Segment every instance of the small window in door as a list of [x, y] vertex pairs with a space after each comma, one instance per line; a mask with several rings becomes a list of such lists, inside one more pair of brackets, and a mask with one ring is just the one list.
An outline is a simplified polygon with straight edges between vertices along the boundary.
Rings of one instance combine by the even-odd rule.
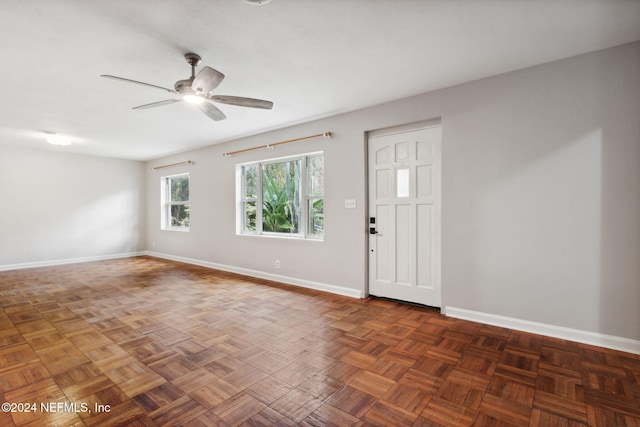
[[404, 168], [402, 169], [397, 169], [396, 174], [396, 197], [400, 198], [405, 197], [410, 197], [409, 182], [409, 168]]

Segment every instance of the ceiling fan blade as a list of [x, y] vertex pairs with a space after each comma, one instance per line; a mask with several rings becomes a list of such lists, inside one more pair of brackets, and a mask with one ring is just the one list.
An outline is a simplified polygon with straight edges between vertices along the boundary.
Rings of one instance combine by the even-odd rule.
[[272, 109], [273, 105], [273, 102], [269, 101], [251, 98], [232, 96], [218, 95], [214, 95], [207, 98], [213, 101], [226, 104], [246, 107], [266, 109]]
[[204, 103], [198, 104], [198, 108], [206, 115], [214, 121], [218, 121], [226, 119], [226, 117], [224, 113], [212, 104], [208, 102], [202, 102]]
[[191, 87], [193, 91], [197, 94], [208, 96], [222, 81], [225, 77], [224, 74], [210, 67], [206, 66], [197, 74], [194, 80]]
[[133, 107], [133, 109], [141, 109], [152, 108], [170, 104], [182, 101], [184, 99], [178, 98], [180, 99], [172, 99], [160, 101], [156, 102]]
[[113, 79], [127, 82], [151, 87], [164, 90], [165, 91], [172, 93], [178, 93], [177, 91], [167, 88], [151, 84], [138, 81], [125, 78], [111, 75], [108, 75], [104, 74], [106, 75], [101, 75], [101, 77]]

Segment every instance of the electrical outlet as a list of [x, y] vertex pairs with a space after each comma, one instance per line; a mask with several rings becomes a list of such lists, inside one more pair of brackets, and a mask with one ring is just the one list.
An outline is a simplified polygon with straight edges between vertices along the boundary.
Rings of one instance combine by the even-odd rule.
[[275, 268], [278, 269], [280, 268], [280, 260], [275, 260]]
[[355, 209], [356, 207], [356, 200], [354, 199], [349, 199], [345, 200], [345, 208], [348, 209]]

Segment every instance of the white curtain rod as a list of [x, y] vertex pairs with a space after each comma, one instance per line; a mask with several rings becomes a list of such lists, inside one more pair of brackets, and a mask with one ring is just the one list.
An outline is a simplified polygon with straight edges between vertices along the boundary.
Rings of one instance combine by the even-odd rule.
[[263, 145], [229, 152], [222, 153], [224, 157], [229, 157], [235, 154], [266, 148], [274, 148], [275, 146], [304, 140], [321, 137], [329, 138], [332, 136], [332, 132], [326, 132], [322, 133], [299, 138], [268, 144]]

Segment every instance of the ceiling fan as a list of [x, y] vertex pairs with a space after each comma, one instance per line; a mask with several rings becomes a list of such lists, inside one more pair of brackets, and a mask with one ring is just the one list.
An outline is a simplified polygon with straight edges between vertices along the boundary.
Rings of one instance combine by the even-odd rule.
[[201, 63], [201, 57], [194, 53], [188, 53], [184, 55], [186, 60], [191, 66], [191, 76], [186, 79], [177, 81], [174, 86], [175, 90], [139, 81], [111, 75], [100, 75], [103, 77], [138, 84], [163, 90], [180, 96], [174, 98], [133, 107], [133, 109], [143, 109], [157, 107], [183, 101], [196, 104], [203, 113], [213, 120], [218, 121], [227, 118], [224, 113], [209, 101], [225, 104], [262, 109], [269, 109], [273, 108], [273, 102], [259, 99], [221, 95], [213, 95], [212, 91], [221, 83], [226, 75], [210, 67], [206, 66], [195, 75], [195, 67]]

